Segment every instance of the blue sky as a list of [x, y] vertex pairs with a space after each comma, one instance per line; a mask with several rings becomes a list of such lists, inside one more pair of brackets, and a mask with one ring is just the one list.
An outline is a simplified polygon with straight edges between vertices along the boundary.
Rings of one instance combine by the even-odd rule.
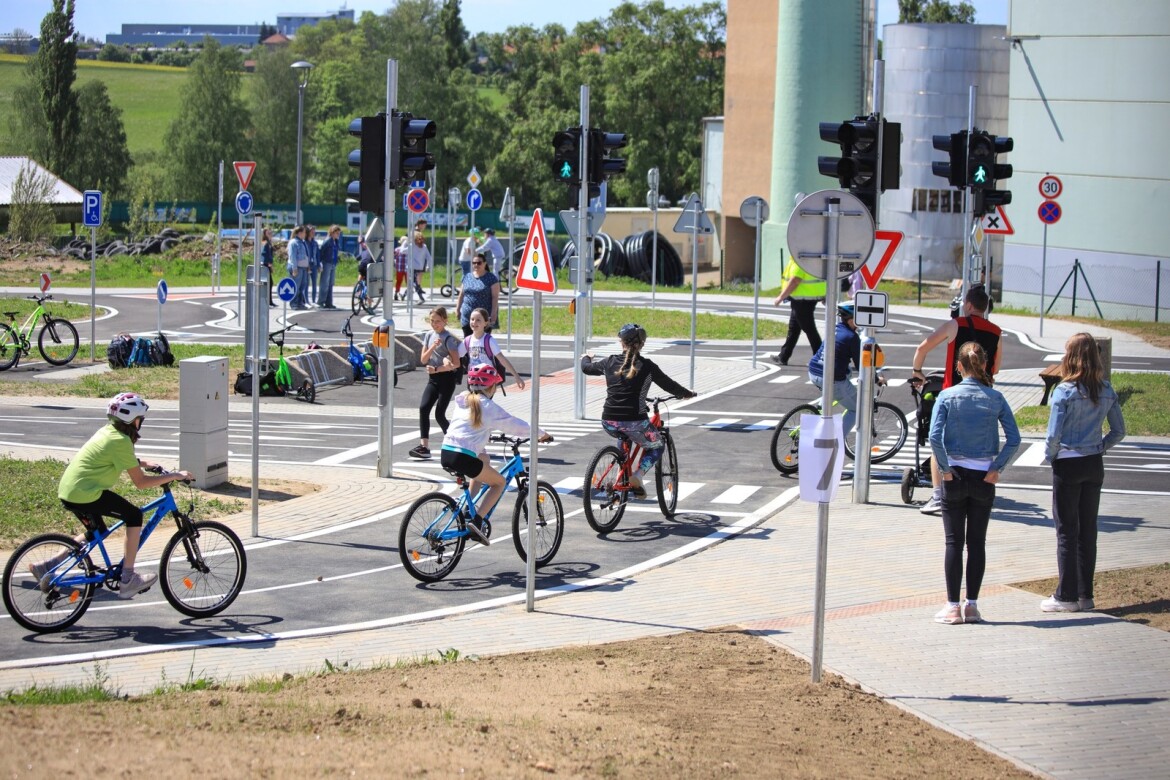
[[[273, 23], [278, 13], [321, 12], [338, 8], [342, 0], [253, 0], [243, 5], [236, 1], [208, 0], [198, 3], [167, 3], [157, 6], [137, 0], [76, 0], [74, 21], [76, 29], [83, 35], [103, 40], [107, 34], [120, 31], [121, 23]], [[468, 32], [500, 32], [511, 26], [530, 24], [537, 27], [556, 22], [571, 30], [577, 22], [606, 16], [620, 0], [594, 0], [590, 2], [550, 2], [546, 0], [462, 0], [462, 15]], [[9, 33], [18, 28], [37, 35], [42, 17], [52, 6], [51, 0], [4, 0], [0, 18], [0, 33]], [[1009, 0], [969, 0], [977, 9], [976, 21], [980, 23], [1007, 24]], [[348, 0], [346, 7], [354, 9], [358, 15], [367, 10], [380, 13], [390, 6], [389, 0]], [[897, 21], [897, 0], [878, 0], [878, 26]], [[666, 0], [668, 7], [680, 7], [696, 4], [688, 0]]]

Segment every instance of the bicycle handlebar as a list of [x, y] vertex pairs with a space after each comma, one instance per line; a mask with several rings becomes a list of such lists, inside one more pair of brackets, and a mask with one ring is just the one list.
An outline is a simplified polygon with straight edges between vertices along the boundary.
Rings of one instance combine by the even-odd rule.
[[41, 304], [47, 300], [53, 299], [53, 294], [46, 294], [39, 296], [34, 294], [26, 296], [26, 299], [34, 300]]

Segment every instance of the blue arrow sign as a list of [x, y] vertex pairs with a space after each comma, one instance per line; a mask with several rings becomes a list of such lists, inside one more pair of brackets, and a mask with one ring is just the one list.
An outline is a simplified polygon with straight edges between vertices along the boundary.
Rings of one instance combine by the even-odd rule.
[[168, 294], [168, 287], [166, 281], [160, 279], [157, 285], [156, 292], [159, 304], [165, 304]]
[[483, 206], [483, 200], [481, 192], [477, 189], [470, 189], [466, 196], [466, 204], [470, 211], [477, 211]]
[[279, 283], [277, 289], [279, 298], [286, 303], [292, 301], [296, 293], [296, 283], [291, 277], [284, 277]]
[[99, 227], [102, 223], [102, 193], [99, 191], [88, 190], [84, 192], [83, 209], [85, 227]]
[[251, 213], [253, 205], [253, 198], [248, 190], [243, 190], [238, 192], [235, 200], [236, 210], [242, 216], [246, 216]]

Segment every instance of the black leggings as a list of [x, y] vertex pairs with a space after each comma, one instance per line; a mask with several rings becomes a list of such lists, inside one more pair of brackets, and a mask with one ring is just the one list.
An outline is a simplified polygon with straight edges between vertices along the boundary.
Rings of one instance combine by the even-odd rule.
[[[93, 502], [81, 504], [62, 500], [62, 504], [81, 519], [94, 516], [101, 517], [111, 517], [123, 521], [127, 527], [141, 527], [143, 523], [143, 511], [120, 495], [109, 490], [104, 490], [99, 498]], [[88, 530], [88, 523], [82, 519]]]
[[434, 409], [435, 417], [441, 429], [445, 434], [449, 425], [446, 410], [455, 391], [458, 372], [449, 371], [430, 375], [422, 395], [420, 403], [420, 438], [429, 439], [431, 410]]

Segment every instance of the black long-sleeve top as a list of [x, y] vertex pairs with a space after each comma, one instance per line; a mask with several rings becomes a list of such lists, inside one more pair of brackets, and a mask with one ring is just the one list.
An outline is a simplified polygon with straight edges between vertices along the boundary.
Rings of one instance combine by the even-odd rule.
[[652, 382], [672, 394], [684, 398], [692, 395], [689, 390], [669, 377], [650, 359], [640, 356], [635, 361], [637, 371], [633, 378], [627, 379], [622, 369], [625, 359], [624, 353], [596, 360], [587, 355], [581, 358], [581, 370], [587, 375], [605, 375], [607, 386], [607, 396], [603, 409], [603, 420], [639, 420], [648, 418], [647, 398]]

